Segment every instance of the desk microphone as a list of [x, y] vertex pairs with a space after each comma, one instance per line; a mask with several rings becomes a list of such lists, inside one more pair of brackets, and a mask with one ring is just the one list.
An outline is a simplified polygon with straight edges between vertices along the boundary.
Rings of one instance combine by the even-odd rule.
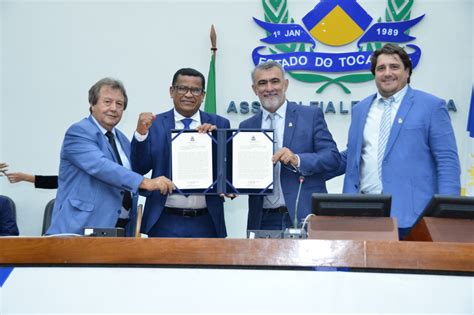
[[301, 175], [298, 180], [299, 180], [299, 186], [295, 203], [295, 209], [293, 226], [296, 230], [298, 227], [298, 211], [299, 201], [301, 189], [305, 179], [305, 177]]
[[307, 238], [307, 234], [304, 228], [298, 228], [298, 212], [299, 200], [301, 191], [305, 178], [303, 175], [298, 178], [299, 182], [299, 186], [295, 203], [295, 209], [294, 214], [293, 227], [291, 228], [287, 228], [283, 233], [283, 238], [298, 239], [303, 239]]

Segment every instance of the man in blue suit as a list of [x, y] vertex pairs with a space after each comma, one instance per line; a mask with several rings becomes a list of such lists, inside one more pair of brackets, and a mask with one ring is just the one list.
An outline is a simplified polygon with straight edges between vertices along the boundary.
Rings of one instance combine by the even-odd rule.
[[275, 130], [276, 151], [272, 158], [275, 167], [274, 194], [266, 196], [249, 196], [248, 229], [281, 230], [292, 226], [295, 214], [296, 201], [300, 180], [302, 185], [298, 208], [298, 220], [305, 218], [311, 211], [311, 194], [315, 192], [327, 192], [325, 182], [326, 173], [336, 170], [340, 163], [340, 157], [335, 143], [328, 129], [321, 109], [317, 107], [301, 106], [286, 100], [286, 91], [288, 87], [288, 81], [285, 77], [283, 68], [279, 63], [271, 61], [256, 66], [252, 73], [252, 87], [262, 106], [262, 111], [241, 123], [240, 128], [252, 129], [259, 128]]
[[129, 101], [124, 86], [120, 81], [104, 77], [89, 89], [90, 116], [74, 124], [67, 130], [61, 150], [58, 187], [51, 225], [46, 234], [62, 234], [67, 233], [82, 234], [85, 227], [94, 227], [111, 228], [116, 226], [126, 227], [132, 205], [131, 193], [136, 193], [139, 188], [151, 191], [158, 190], [165, 195], [174, 188], [172, 183], [164, 177], [148, 179], [130, 170], [130, 143], [126, 136], [115, 127], [120, 121]]
[[[184, 68], [177, 71], [173, 77], [169, 91], [174, 104], [174, 108], [166, 112], [156, 115], [152, 113], [141, 113], [137, 124], [137, 128], [132, 143], [132, 152], [131, 157], [133, 170], [141, 174], [145, 174], [152, 170], [152, 176], [170, 176], [170, 163], [171, 129], [197, 129], [202, 133], [217, 128], [229, 128], [230, 124], [228, 120], [217, 115], [206, 113], [198, 110], [205, 96], [205, 78], [199, 71], [189, 68]], [[174, 194], [167, 196], [154, 192], [147, 197], [142, 223], [142, 232], [152, 237], [223, 237], [227, 236], [224, 218], [223, 205], [223, 198], [219, 196], [189, 195]]]
[[11, 207], [10, 200], [0, 195], [0, 236], [15, 236], [19, 235], [19, 232], [16, 221], [13, 214], [13, 210]]
[[375, 51], [371, 58], [371, 70], [374, 75], [378, 92], [366, 98], [353, 107], [351, 125], [349, 130], [347, 150], [341, 153], [343, 162], [338, 174], [345, 173], [343, 193], [383, 193], [392, 195], [391, 215], [398, 221], [400, 239], [404, 238], [417, 219], [433, 194], [459, 195], [460, 191], [460, 167], [454, 134], [445, 101], [427, 93], [413, 89], [408, 85], [412, 71], [412, 63], [407, 53], [401, 48], [392, 44], [387, 44], [379, 50]]

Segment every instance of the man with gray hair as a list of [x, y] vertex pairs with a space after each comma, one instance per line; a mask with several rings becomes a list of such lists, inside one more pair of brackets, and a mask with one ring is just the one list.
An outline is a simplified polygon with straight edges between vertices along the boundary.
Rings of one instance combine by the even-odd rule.
[[[105, 228], [134, 226], [129, 223], [129, 213], [133, 203], [131, 193], [136, 193], [140, 188], [151, 191], [158, 190], [163, 194], [170, 193], [174, 188], [172, 182], [163, 176], [151, 179], [146, 178], [130, 170], [130, 142], [125, 135], [115, 127], [120, 121], [128, 103], [128, 99], [124, 86], [120, 81], [108, 78], [104, 78], [93, 85], [89, 91], [90, 116], [74, 124], [67, 130], [61, 150], [58, 187], [51, 225], [46, 234], [62, 234], [67, 233], [82, 234], [85, 227], [98, 227]], [[129, 236], [132, 229], [127, 229]]]
[[296, 220], [304, 219], [311, 211], [311, 193], [316, 192], [327, 192], [325, 181], [326, 173], [334, 171], [339, 167], [340, 159], [337, 147], [328, 129], [321, 109], [317, 107], [302, 106], [286, 100], [286, 93], [289, 83], [285, 76], [282, 66], [278, 62], [270, 61], [256, 66], [252, 73], [252, 89], [259, 98], [262, 107], [262, 111], [241, 123], [239, 128], [256, 129], [254, 128], [274, 129], [274, 142], [275, 150], [272, 160], [274, 164], [274, 179], [273, 194], [264, 197], [260, 196], [249, 196], [248, 229], [281, 230], [292, 226], [295, 219], [295, 210], [299, 184], [302, 185], [298, 208], [298, 214]]

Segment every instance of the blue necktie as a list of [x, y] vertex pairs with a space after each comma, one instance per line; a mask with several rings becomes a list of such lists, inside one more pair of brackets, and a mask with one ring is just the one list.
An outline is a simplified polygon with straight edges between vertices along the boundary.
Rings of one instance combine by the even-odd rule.
[[[181, 123], [182, 122], [184, 126], [183, 130], [190, 130], [190, 126], [193, 120], [190, 118], [183, 118], [185, 119], [181, 119]], [[187, 199], [189, 196], [189, 194], [184, 194], [184, 195]]]
[[190, 126], [193, 120], [190, 118], [185, 118], [180, 121], [183, 123], [184, 127], [183, 129], [185, 130], [189, 130], [190, 128]]
[[378, 160], [378, 175], [381, 182], [382, 180], [382, 165], [385, 153], [386, 147], [390, 133], [392, 119], [391, 114], [391, 109], [394, 99], [395, 98], [391, 97], [387, 99], [382, 98], [378, 101], [384, 104], [384, 109], [380, 123], [379, 131], [378, 148], [377, 156]]

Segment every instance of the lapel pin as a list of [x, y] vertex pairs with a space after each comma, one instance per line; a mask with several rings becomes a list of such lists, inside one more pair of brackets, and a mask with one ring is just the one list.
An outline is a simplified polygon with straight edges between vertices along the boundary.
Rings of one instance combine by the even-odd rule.
[[402, 124], [403, 123], [403, 119], [402, 118], [398, 118], [398, 124]]
[[289, 122], [288, 126], [289, 128], [293, 127], [293, 126], [292, 122]]

